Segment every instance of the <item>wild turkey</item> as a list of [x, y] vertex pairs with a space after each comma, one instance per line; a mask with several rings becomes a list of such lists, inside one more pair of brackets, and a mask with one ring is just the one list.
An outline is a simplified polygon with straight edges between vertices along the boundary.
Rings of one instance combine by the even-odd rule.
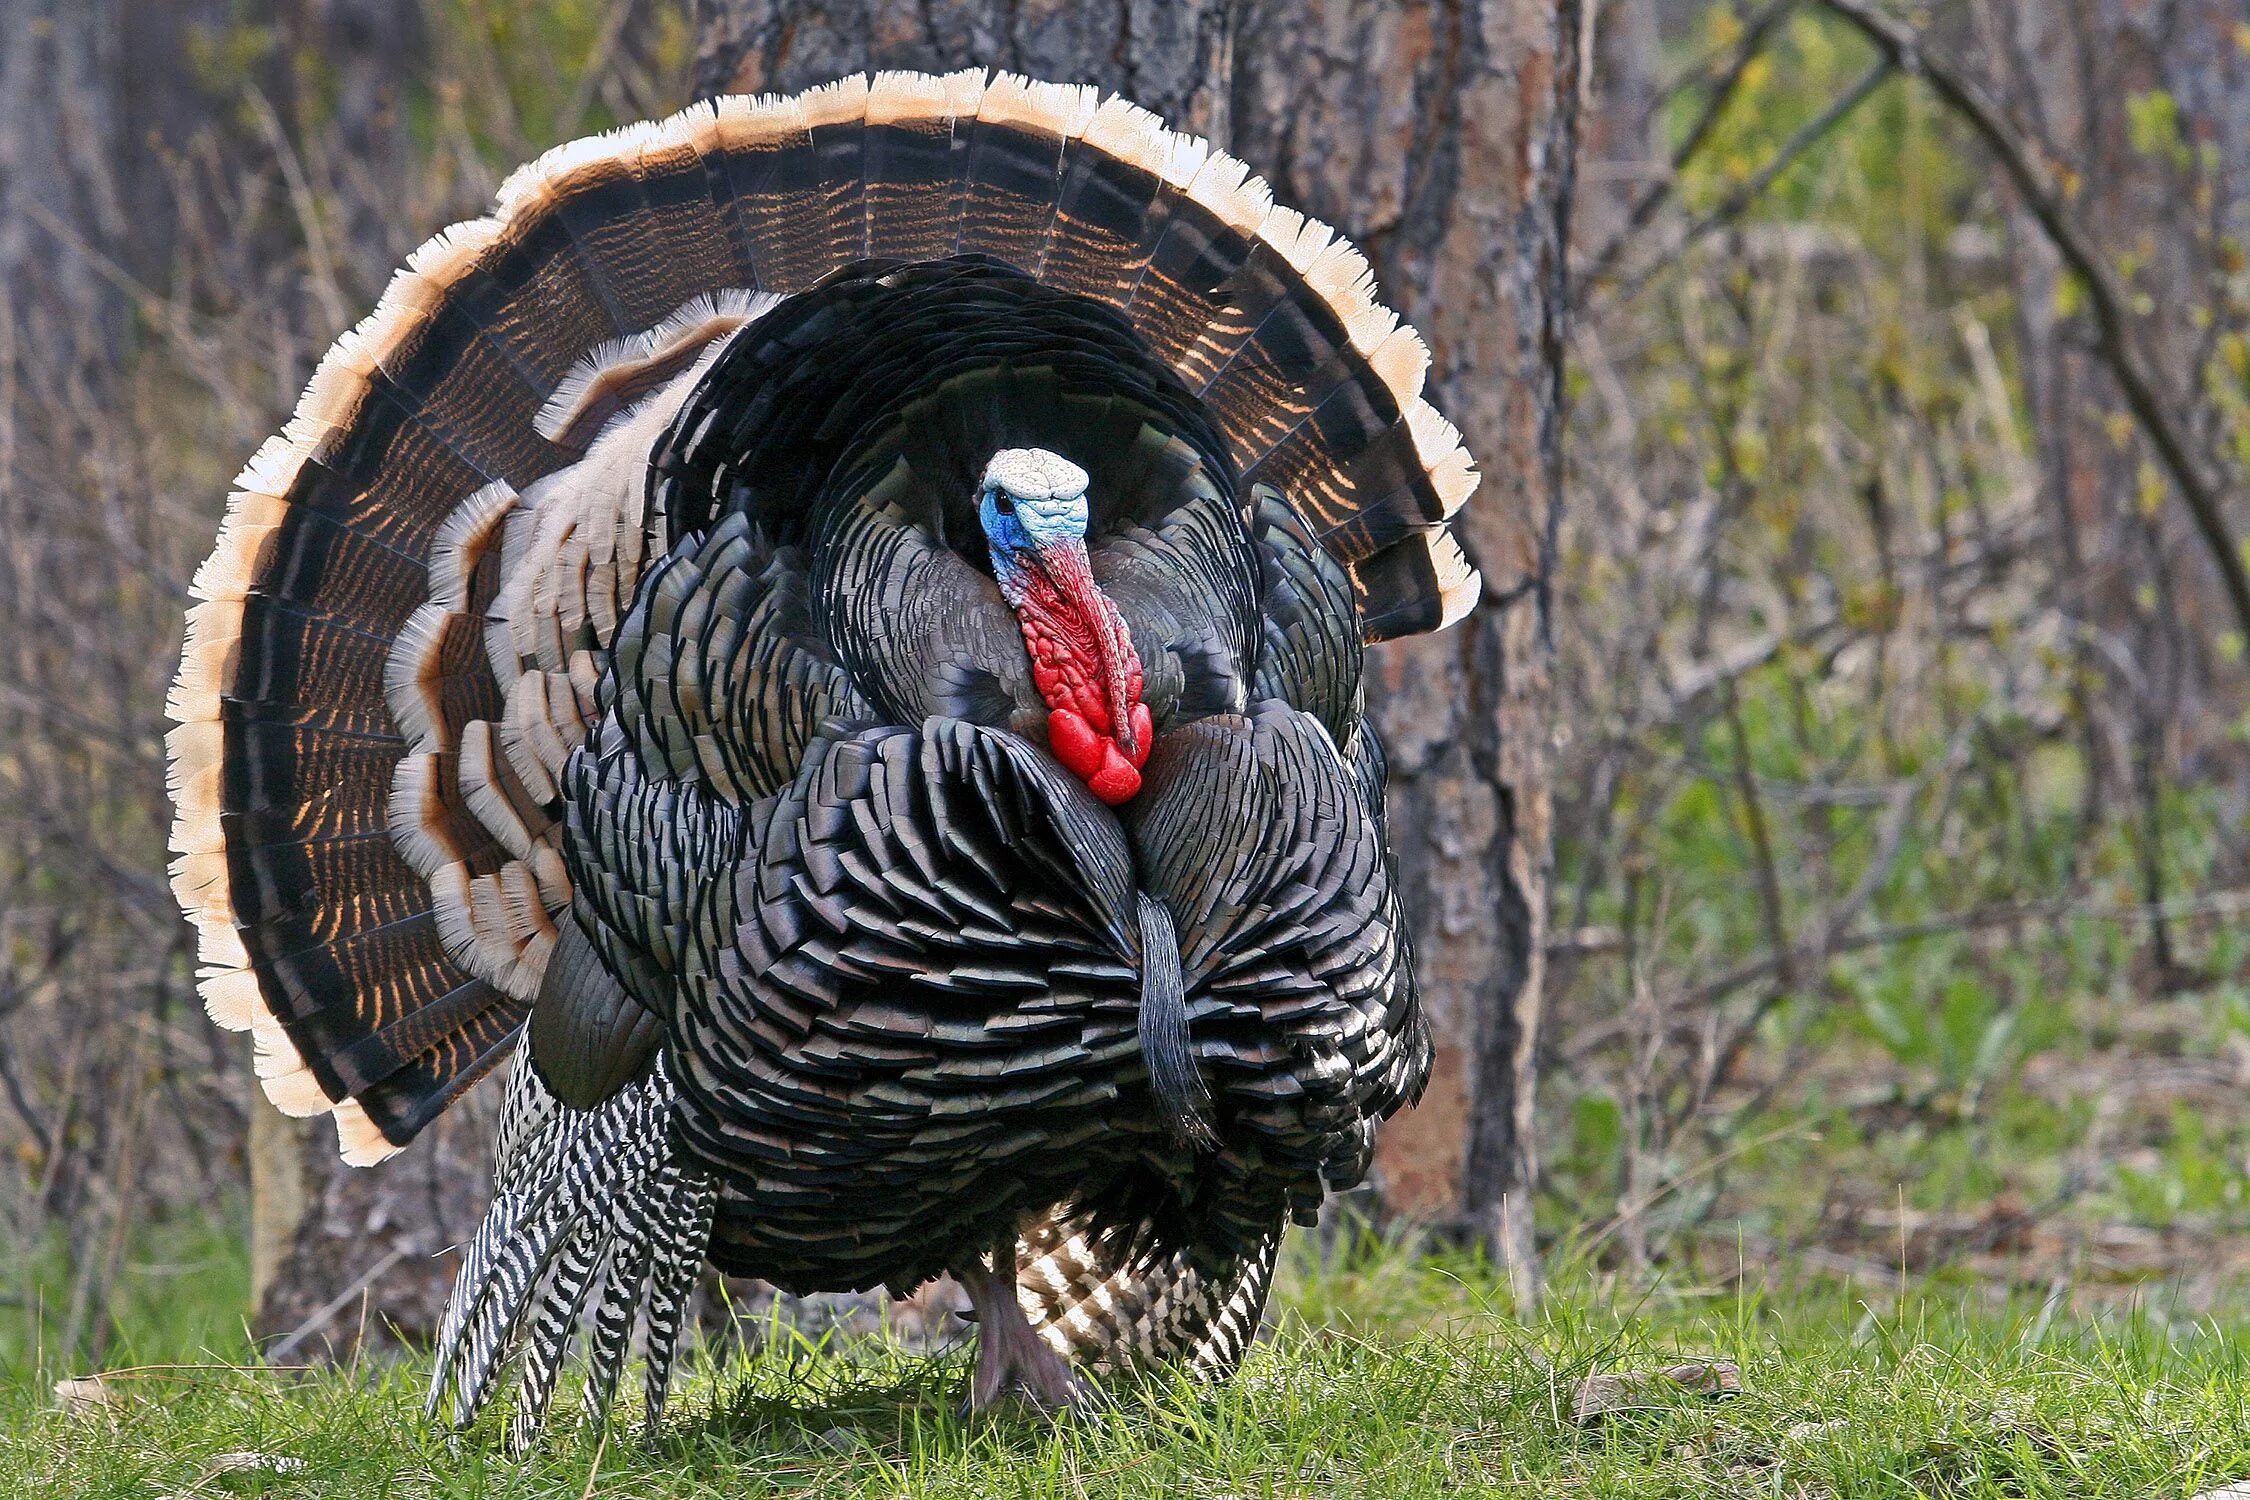
[[434, 237], [320, 365], [293, 419], [245, 468], [197, 590], [172, 711], [177, 894], [199, 930], [210, 1014], [255, 1036], [257, 1074], [283, 1111], [335, 1115], [346, 1160], [380, 1161], [511, 1056], [492, 1211], [463, 1259], [430, 1401], [466, 1424], [517, 1368], [516, 1444], [535, 1436], [573, 1340], [590, 1348], [589, 1405], [605, 1411], [638, 1323], [657, 1417], [689, 1287], [704, 1262], [801, 1291], [964, 1281], [981, 1327], [971, 1399], [1075, 1400], [1088, 1373], [1159, 1359], [1224, 1374], [1257, 1326], [1283, 1228], [1366, 1170], [1378, 1121], [1418, 1095], [1429, 1063], [1382, 826], [1383, 755], [1362, 715], [1362, 645], [1458, 619], [1479, 582], [1445, 525], [1475, 484], [1455, 431], [1421, 398], [1425, 348], [1380, 305], [1359, 252], [1272, 198], [1242, 164], [1092, 89], [977, 74], [856, 77], [792, 98], [729, 98], [548, 153], [503, 186], [494, 215]]

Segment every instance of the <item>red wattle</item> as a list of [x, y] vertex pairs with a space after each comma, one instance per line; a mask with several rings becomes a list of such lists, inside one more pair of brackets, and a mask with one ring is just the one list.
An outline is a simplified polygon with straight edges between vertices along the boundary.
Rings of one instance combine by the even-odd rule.
[[1071, 709], [1055, 709], [1050, 712], [1048, 724], [1051, 751], [1057, 760], [1080, 779], [1090, 781], [1104, 766], [1104, 750], [1110, 743], [1097, 736], [1084, 717]]
[[1114, 742], [1102, 741], [1103, 759], [1100, 768], [1093, 774], [1084, 778], [1089, 790], [1106, 805], [1117, 806], [1131, 799], [1140, 789], [1142, 782], [1139, 772], [1122, 754]]
[[[1128, 800], [1139, 791], [1142, 781], [1135, 761], [1128, 760], [1114, 740], [1095, 731], [1081, 714], [1069, 709], [1053, 709], [1048, 720], [1050, 747], [1057, 761], [1082, 780], [1099, 799], [1112, 807]], [[1139, 761], [1145, 762], [1150, 731], [1144, 724]], [[1147, 709], [1137, 706], [1137, 716], [1145, 720]]]
[[[1154, 738], [1152, 711], [1138, 700], [1145, 680], [1124, 619], [1095, 586], [1082, 545], [1073, 544], [1040, 551], [1037, 564], [1016, 577], [1017, 593], [1009, 595], [1023, 634], [1034, 685], [1049, 707], [1049, 739], [1052, 755], [1105, 803], [1114, 806], [1130, 800], [1143, 786], [1139, 768], [1148, 761]], [[1128, 755], [1119, 740], [1128, 735], [1134, 744]]]

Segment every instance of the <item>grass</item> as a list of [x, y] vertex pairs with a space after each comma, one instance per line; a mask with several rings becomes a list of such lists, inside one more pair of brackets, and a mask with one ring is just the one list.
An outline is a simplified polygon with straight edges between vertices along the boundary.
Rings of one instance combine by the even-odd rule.
[[[114, 1378], [123, 1402], [89, 1416], [66, 1415], [20, 1360], [0, 1384], [0, 1486], [23, 1496], [897, 1496], [1709, 1495], [2189, 1496], [2250, 1473], [2250, 1359], [2239, 1331], [2207, 1321], [2172, 1322], [2156, 1301], [2081, 1317], [2035, 1299], [1999, 1303], [1938, 1281], [1868, 1299], [1842, 1283], [1809, 1281], [1779, 1289], [1644, 1287], [1571, 1276], [1534, 1320], [1508, 1317], [1496, 1285], [1476, 1268], [1376, 1247], [1324, 1267], [1302, 1252], [1278, 1301], [1278, 1327], [1231, 1386], [1208, 1391], [1161, 1379], [1112, 1391], [1109, 1406], [1057, 1428], [1029, 1418], [957, 1420], [960, 1356], [919, 1359], [879, 1345], [819, 1351], [783, 1336], [721, 1368], [696, 1367], [653, 1443], [622, 1421], [596, 1436], [566, 1421], [528, 1464], [504, 1459], [494, 1423], [452, 1443], [423, 1426], [419, 1363], [307, 1374], [239, 1368], [227, 1353]], [[1661, 1394], [1590, 1427], [1569, 1420], [1576, 1382], [1593, 1373], [1651, 1368], [1686, 1357], [1736, 1361], [1744, 1391], [1728, 1400]], [[245, 1452], [303, 1463], [230, 1473], [218, 1456]]]

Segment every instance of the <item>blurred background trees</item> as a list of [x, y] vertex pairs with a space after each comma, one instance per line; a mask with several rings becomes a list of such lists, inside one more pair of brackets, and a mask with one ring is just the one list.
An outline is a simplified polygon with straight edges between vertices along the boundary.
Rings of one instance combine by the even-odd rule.
[[[1230, 140], [1281, 192], [1367, 243], [1391, 298], [1434, 337], [1440, 398], [1487, 458], [1474, 539], [1499, 587], [1470, 630], [1378, 661], [1423, 964], [1455, 1069], [1385, 1148], [1393, 1202], [1486, 1240], [1529, 1164], [1515, 1089], [1539, 998], [1536, 1228], [1547, 1260], [1629, 1270], [1791, 1262], [1894, 1277], [1901, 1259], [1975, 1278], [2077, 1288], [2170, 1273], [2193, 1293], [2227, 1271], [2227, 1233], [2250, 1226], [2250, 994], [2244, 991], [2244, 624], [2231, 591], [2250, 517], [2250, 25], [2228, 0], [1947, 0], [1909, 18], [1861, 0], [1613, 0], [1597, 5], [824, 6], [655, 0], [177, 0], [161, 5], [0, 0], [0, 1148], [0, 1295], [0, 1352], [71, 1364], [190, 1300], [169, 1293], [194, 1276], [222, 1337], [259, 1281], [262, 1331], [311, 1352], [423, 1319], [486, 1189], [472, 1117], [375, 1175], [335, 1170], [328, 1139], [252, 1106], [245, 1043], [209, 1027], [193, 997], [194, 953], [163, 884], [162, 708], [186, 593], [233, 469], [285, 415], [317, 356], [424, 235], [479, 210], [508, 168], [554, 141], [683, 105], [696, 87], [797, 87], [845, 67], [985, 62], [1098, 80]], [[242, 1250], [253, 1171], [267, 1206], [255, 1266]], [[1572, 185], [1568, 290], [1548, 236]]]
[[[1712, 1237], [1725, 1261], [1811, 1244], [1881, 1262], [2005, 1251], [2049, 1276], [2092, 1265], [2144, 1270], [2241, 1210], [2242, 618], [2232, 603], [2249, 447], [2242, 424], [2250, 30], [2232, 5], [1943, 5], [1912, 31], [1856, 0], [1832, 4], [1656, 7], [1655, 46], [1622, 22], [1599, 45], [1604, 148], [1586, 164], [1565, 541], [1555, 914], [1558, 1022], [1548, 1033], [1552, 1230], [1567, 1236], [1606, 1195], [1612, 1215], [1586, 1236], [1636, 1264]], [[2165, 459], [2170, 440], [2217, 511], [2214, 537]], [[1903, 37], [1941, 87], [1914, 78], [1881, 39]], [[2157, 432], [2120, 373], [2155, 393]]]

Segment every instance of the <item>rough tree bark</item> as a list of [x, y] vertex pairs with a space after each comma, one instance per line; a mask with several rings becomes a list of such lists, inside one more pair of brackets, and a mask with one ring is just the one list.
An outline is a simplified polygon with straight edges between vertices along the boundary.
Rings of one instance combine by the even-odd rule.
[[1577, 104], [1580, 10], [1575, 0], [1011, 0], [698, 0], [698, 93], [795, 90], [859, 69], [994, 66], [1116, 90], [1245, 157], [1287, 201], [1344, 229], [1369, 251], [1389, 299], [1432, 343], [1434, 400], [1462, 427], [1487, 476], [1461, 530], [1487, 575], [1486, 600], [1460, 629], [1374, 653], [1374, 710], [1393, 759], [1392, 825], [1411, 902], [1421, 979], [1440, 1047], [1426, 1101], [1388, 1130], [1379, 1163], [1391, 1205], [1467, 1229], [1491, 1246], [1527, 1298], [1537, 1282], [1527, 1192], [1534, 1175], [1530, 1122], [1546, 910], [1549, 718], [1548, 586], [1558, 498], [1562, 280]]

